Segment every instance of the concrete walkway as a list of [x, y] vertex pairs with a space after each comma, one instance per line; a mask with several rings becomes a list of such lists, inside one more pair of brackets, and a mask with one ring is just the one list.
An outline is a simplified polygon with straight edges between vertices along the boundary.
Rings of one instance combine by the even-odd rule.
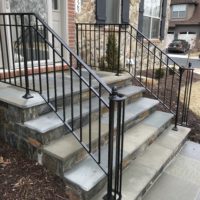
[[181, 151], [177, 156], [171, 163], [164, 171], [157, 181], [147, 193], [143, 199], [144, 200], [200, 200], [200, 144], [195, 143], [193, 142], [187, 141]]

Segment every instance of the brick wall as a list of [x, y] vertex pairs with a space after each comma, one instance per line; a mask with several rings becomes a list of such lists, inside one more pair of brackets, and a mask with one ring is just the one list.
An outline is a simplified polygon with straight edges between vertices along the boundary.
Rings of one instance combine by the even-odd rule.
[[73, 49], [75, 48], [75, 0], [68, 0], [68, 31], [67, 29], [68, 33], [69, 40], [68, 42], [70, 47]]

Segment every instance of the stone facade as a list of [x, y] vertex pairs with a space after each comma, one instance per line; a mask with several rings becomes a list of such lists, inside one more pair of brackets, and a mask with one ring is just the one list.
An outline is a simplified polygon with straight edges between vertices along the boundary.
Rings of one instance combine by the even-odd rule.
[[[82, 35], [80, 32], [78, 37], [79, 43], [79, 52], [81, 57], [87, 64], [96, 68], [99, 68], [101, 64], [105, 61], [106, 51], [109, 32], [108, 29], [114, 32], [117, 44], [117, 48], [119, 44], [119, 39], [118, 28], [114, 27], [114, 31], [112, 29], [105, 26], [104, 28], [96, 26], [88, 26], [84, 25], [78, 30], [82, 29]], [[142, 48], [139, 42], [137, 44], [137, 53], [135, 52], [136, 46], [135, 37], [136, 39], [136, 31], [138, 26], [139, 16], [139, 8], [140, 0], [130, 0], [130, 8], [129, 15], [130, 19], [129, 20], [131, 25], [136, 28], [131, 30], [133, 30], [132, 34], [133, 34], [132, 40], [130, 36], [131, 33], [129, 27], [126, 31], [126, 34], [123, 28], [120, 37], [120, 63], [122, 66], [122, 68], [126, 68], [127, 60], [133, 59], [131, 60], [136, 59], [137, 64], [140, 65], [141, 63], [141, 56], [143, 53], [143, 63], [147, 63], [147, 55], [149, 60], [150, 58], [149, 65], [152, 61], [153, 64], [153, 56], [151, 56], [151, 50], [149, 56], [147, 49], [148, 44], [144, 39], [144, 44], [146, 43], [146, 48]], [[81, 8], [81, 12], [76, 14], [76, 23], [96, 23], [95, 14], [95, 0], [84, 0]], [[165, 40], [153, 39], [150, 41], [155, 44], [158, 48], [163, 49], [165, 48]], [[170, 4], [169, 0], [167, 7], [167, 12], [165, 30], [165, 36], [167, 33], [168, 27], [168, 23]], [[153, 50], [153, 46], [151, 44], [149, 48]], [[90, 33], [90, 29], [93, 31]], [[159, 53], [156, 52], [159, 57]]]
[[96, 21], [95, 12], [96, 8], [95, 4], [95, 0], [84, 0], [81, 6], [81, 11], [80, 13], [76, 13], [76, 23], [95, 23]]

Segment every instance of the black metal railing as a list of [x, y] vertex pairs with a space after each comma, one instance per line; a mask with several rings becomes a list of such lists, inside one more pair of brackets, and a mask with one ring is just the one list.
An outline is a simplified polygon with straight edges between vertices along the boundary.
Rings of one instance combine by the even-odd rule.
[[[125, 106], [125, 98], [117, 93], [116, 88], [110, 89], [89, 66], [82, 61], [80, 57], [70, 50], [66, 44], [40, 17], [33, 13], [0, 13], [0, 57], [2, 65], [0, 71], [0, 81], [6, 83], [22, 88], [27, 89], [24, 98], [33, 98], [31, 91], [38, 92], [62, 121], [68, 131], [72, 133], [92, 158], [106, 174], [108, 181], [107, 199], [121, 199], [121, 191], [123, 152], [124, 116]], [[106, 141], [102, 132], [102, 126], [101, 119], [106, 116], [109, 122], [107, 127], [108, 141], [107, 157], [102, 157], [102, 145]], [[94, 138], [93, 129], [93, 120], [98, 122], [96, 128], [98, 133], [96, 138]], [[83, 129], [87, 125], [89, 130], [84, 133]], [[88, 96], [88, 101], [83, 101], [87, 98], [84, 96]], [[87, 91], [87, 95], [83, 94]], [[106, 166], [102, 163], [107, 163]]]
[[158, 99], [165, 109], [166, 109], [175, 115], [175, 129], [178, 123], [179, 125], [187, 126], [191, 90], [193, 74], [193, 69], [188, 66], [181, 66], [175, 62], [164, 52], [140, 32], [132, 26], [128, 24], [91, 24], [84, 23], [76, 25], [77, 54], [90, 66], [95, 69], [114, 72], [117, 75], [124, 71], [128, 72], [134, 79], [139, 84], [146, 88], [146, 89], [154, 98]]

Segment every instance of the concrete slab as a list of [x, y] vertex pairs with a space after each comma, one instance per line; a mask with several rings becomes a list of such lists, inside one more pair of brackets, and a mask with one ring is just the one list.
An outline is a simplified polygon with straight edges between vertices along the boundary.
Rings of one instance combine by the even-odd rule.
[[142, 192], [143, 189], [146, 185], [153, 177], [156, 172], [155, 170], [142, 165], [134, 164], [134, 163], [124, 171], [123, 176], [123, 183], [122, 191], [123, 195], [122, 199], [125, 200], [131, 200], [136, 198], [140, 192]]
[[185, 156], [179, 155], [171, 164], [165, 171], [166, 173], [174, 176], [183, 180], [183, 181], [187, 181], [192, 183], [200, 187], [200, 161]]
[[[136, 159], [135, 163], [148, 167], [157, 171], [159, 171], [162, 167], [168, 160], [172, 154], [172, 150], [166, 148], [159, 145], [155, 143], [149, 147], [143, 156], [139, 157]], [[159, 152], [161, 153], [158, 153]]]
[[31, 92], [31, 95], [34, 97], [29, 99], [28, 100], [23, 98], [24, 94], [25, 94], [25, 90], [23, 89], [12, 86], [9, 87], [6, 87], [0, 88], [0, 93], [1, 93], [0, 97], [0, 101], [2, 101], [15, 106], [18, 107], [23, 108], [27, 108], [38, 105], [45, 103], [45, 102], [39, 94], [35, 92]]
[[[175, 125], [171, 125], [156, 141], [157, 144], [159, 144], [164, 147], [168, 148], [172, 150], [176, 150], [180, 144], [180, 140], [184, 141], [186, 138], [188, 134], [188, 133], [190, 130], [189, 128], [181, 127], [179, 125], [178, 130], [179, 131], [176, 131], [172, 130], [174, 126]], [[167, 134], [167, 138], [166, 136]]]
[[161, 122], [166, 120], [167, 121], [169, 120], [174, 116], [170, 113], [166, 113], [159, 111], [154, 112], [151, 116], [151, 118], [148, 118], [144, 120], [144, 124], [145, 124], [155, 127], [160, 127], [160, 124], [163, 123]]
[[144, 197], [143, 200], [196, 200], [195, 198], [197, 197], [199, 188], [198, 186], [187, 181], [184, 181], [181, 179], [168, 174], [164, 173], [158, 180], [155, 184], [150, 190]]
[[200, 161], [200, 144], [190, 141], [187, 141], [181, 151], [180, 154], [186, 156], [197, 160]]

